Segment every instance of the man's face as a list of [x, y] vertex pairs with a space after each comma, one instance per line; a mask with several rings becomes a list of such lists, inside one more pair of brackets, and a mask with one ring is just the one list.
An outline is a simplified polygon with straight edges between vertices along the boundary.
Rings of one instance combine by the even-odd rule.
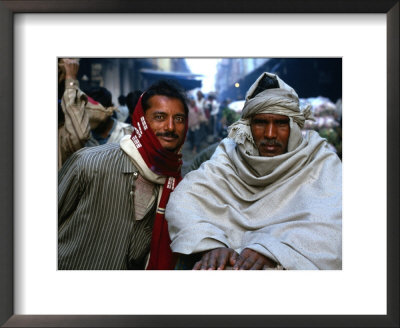
[[255, 114], [251, 120], [251, 129], [254, 140], [261, 156], [273, 157], [287, 152], [288, 141], [290, 134], [289, 118], [287, 116], [275, 114]]
[[180, 100], [175, 98], [171, 98], [161, 95], [156, 95], [149, 98], [148, 103], [150, 107], [145, 112], [145, 118], [163, 148], [173, 152], [178, 152], [181, 145], [183, 144], [185, 136], [185, 130], [186, 116], [184, 106]]

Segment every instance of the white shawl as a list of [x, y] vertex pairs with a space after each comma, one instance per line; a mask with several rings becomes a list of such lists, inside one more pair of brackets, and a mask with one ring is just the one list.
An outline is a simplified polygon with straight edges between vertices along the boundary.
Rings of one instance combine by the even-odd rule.
[[[230, 247], [239, 253], [245, 248], [250, 248], [272, 259], [287, 269], [341, 269], [342, 248], [341, 231], [342, 195], [341, 184], [341, 163], [337, 155], [330, 150], [325, 139], [321, 138], [315, 131], [309, 131], [303, 139], [298, 124], [294, 122], [293, 116], [289, 115], [291, 131], [287, 153], [273, 157], [260, 157], [248, 132], [246, 123], [240, 122], [241, 126], [230, 134], [231, 138], [224, 139], [218, 147], [211, 159], [203, 164], [198, 170], [188, 173], [171, 195], [166, 210], [166, 218], [168, 222], [173, 252], [188, 254], [196, 253], [220, 247]], [[249, 115], [254, 115], [254, 106], [250, 111]], [[302, 115], [300, 110], [293, 115]]]

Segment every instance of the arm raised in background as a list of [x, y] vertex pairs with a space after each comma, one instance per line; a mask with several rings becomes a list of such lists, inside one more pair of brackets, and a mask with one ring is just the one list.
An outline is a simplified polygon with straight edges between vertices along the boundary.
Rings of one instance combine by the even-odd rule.
[[62, 98], [61, 104], [65, 119], [64, 124], [59, 129], [59, 168], [71, 154], [83, 147], [90, 136], [90, 132], [89, 115], [85, 108], [88, 100], [86, 95], [79, 89], [79, 83], [77, 80], [77, 74], [79, 67], [78, 59], [63, 59], [62, 62], [65, 69], [65, 91]]

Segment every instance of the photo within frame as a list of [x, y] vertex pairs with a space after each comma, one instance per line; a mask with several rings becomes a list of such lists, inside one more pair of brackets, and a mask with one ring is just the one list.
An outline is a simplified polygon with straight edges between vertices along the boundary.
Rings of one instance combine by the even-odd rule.
[[114, 270], [269, 269], [300, 270], [309, 269], [342, 270], [342, 189], [341, 170], [342, 148], [342, 58], [197, 58], [60, 58], [58, 63], [58, 270]]

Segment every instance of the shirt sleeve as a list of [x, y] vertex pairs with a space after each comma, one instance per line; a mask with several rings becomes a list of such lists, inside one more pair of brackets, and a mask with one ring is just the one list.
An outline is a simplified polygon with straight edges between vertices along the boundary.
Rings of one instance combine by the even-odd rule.
[[90, 136], [90, 132], [89, 115], [85, 109], [88, 100], [86, 95], [80, 90], [78, 81], [70, 79], [65, 80], [65, 91], [63, 95], [61, 104], [65, 119], [64, 125], [59, 128], [59, 136], [60, 140], [59, 144], [61, 155], [61, 161], [60, 166], [73, 153], [83, 147]]
[[77, 206], [80, 198], [84, 189], [84, 185], [82, 177], [82, 165], [79, 164], [80, 152], [76, 152], [67, 160], [58, 173], [58, 226], [60, 230], [60, 228]]

